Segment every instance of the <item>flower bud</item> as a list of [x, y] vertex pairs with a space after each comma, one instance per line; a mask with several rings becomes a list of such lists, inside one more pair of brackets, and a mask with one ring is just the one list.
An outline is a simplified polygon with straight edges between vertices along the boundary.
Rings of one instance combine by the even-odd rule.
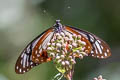
[[55, 43], [50, 44], [53, 46], [55, 46]]
[[56, 62], [60, 63], [62, 60], [60, 59]]
[[64, 37], [65, 35], [63, 32], [59, 33], [62, 34], [60, 35]]
[[50, 53], [51, 58], [52, 57], [55, 57], [55, 53]]
[[76, 64], [76, 61], [73, 59], [71, 59], [72, 64]]
[[70, 64], [69, 61], [65, 61], [65, 64], [68, 65]]
[[79, 58], [82, 59], [83, 59], [83, 55], [81, 54], [79, 54]]
[[50, 51], [53, 49], [50, 47], [48, 47], [47, 50]]
[[77, 39], [81, 39], [81, 35], [76, 36], [79, 38]]
[[69, 44], [68, 46], [71, 50], [72, 49], [72, 45]]
[[56, 59], [60, 59], [60, 56], [56, 56]]
[[75, 38], [78, 36], [75, 34], [74, 33], [72, 37]]
[[88, 54], [84, 52], [81, 52], [79, 53], [85, 55], [83, 56], [88, 56]]
[[63, 39], [62, 38], [60, 35], [56, 37], [59, 39]]
[[52, 43], [47, 43], [47, 46], [50, 46], [51, 44]]
[[56, 44], [57, 47], [61, 47], [61, 44], [59, 43]]
[[67, 37], [64, 38], [66, 42], [67, 41], [70, 39]]
[[75, 47], [77, 47], [77, 44], [74, 42], [71, 44]]
[[56, 36], [60, 36], [60, 34], [58, 33], [56, 33]]
[[61, 58], [64, 59], [65, 57], [65, 55], [61, 55]]
[[63, 60], [61, 63], [64, 67], [65, 63]]
[[81, 42], [82, 45], [86, 45], [86, 42], [82, 41]]

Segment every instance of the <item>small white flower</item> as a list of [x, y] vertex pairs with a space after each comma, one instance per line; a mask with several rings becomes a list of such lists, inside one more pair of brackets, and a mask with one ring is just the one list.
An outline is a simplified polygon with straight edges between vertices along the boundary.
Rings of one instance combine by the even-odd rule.
[[60, 63], [62, 60], [60, 59], [56, 62]]
[[71, 59], [72, 64], [76, 64], [76, 61], [73, 59]]
[[76, 38], [78, 36], [75, 34], [73, 34], [73, 38]]
[[53, 46], [55, 46], [55, 43], [50, 44]]
[[77, 47], [77, 44], [74, 42], [71, 44], [75, 47]]
[[65, 57], [65, 55], [61, 55], [61, 58], [64, 59]]
[[65, 61], [66, 65], [69, 65], [70, 64], [69, 61]]
[[56, 33], [56, 36], [60, 36], [60, 34], [58, 33]]
[[66, 42], [67, 41], [70, 39], [67, 37], [64, 38]]
[[74, 51], [79, 54], [81, 52], [78, 50]]
[[59, 43], [56, 44], [57, 47], [61, 47], [61, 44]]
[[81, 44], [81, 40], [77, 40], [78, 43]]
[[81, 54], [79, 54], [79, 58], [82, 59], [83, 59], [83, 55]]
[[96, 78], [92, 79], [95, 80], [99, 80]]
[[51, 42], [54, 42], [56, 40], [52, 39]]
[[55, 53], [50, 53], [50, 56], [55, 57]]
[[72, 45], [69, 44], [68, 46], [71, 50], [72, 49]]
[[81, 52], [79, 53], [85, 55], [83, 56], [88, 56], [88, 54], [84, 52]]
[[64, 37], [65, 35], [63, 32], [59, 33], [62, 34], [60, 35]]
[[64, 67], [65, 63], [63, 60], [61, 63]]
[[60, 35], [56, 37], [59, 39], [63, 39], [62, 38]]
[[66, 48], [66, 44], [64, 44], [66, 43], [62, 44], [63, 48]]
[[81, 40], [81, 44], [86, 45], [86, 42], [82, 41]]
[[52, 43], [47, 43], [47, 46], [50, 46], [51, 44]]
[[53, 49], [50, 47], [48, 47], [47, 50], [50, 51]]
[[62, 54], [65, 55], [65, 53], [66, 52], [62, 51]]
[[72, 59], [72, 56], [69, 56], [69, 59]]
[[81, 39], [81, 35], [78, 35], [78, 38]]
[[56, 59], [60, 59], [60, 56], [56, 56]]

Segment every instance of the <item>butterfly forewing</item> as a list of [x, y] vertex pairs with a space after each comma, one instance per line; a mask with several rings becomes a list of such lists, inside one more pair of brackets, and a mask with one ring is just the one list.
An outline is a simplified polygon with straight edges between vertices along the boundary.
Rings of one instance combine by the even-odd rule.
[[65, 29], [69, 32], [73, 34], [80, 35], [81, 35], [81, 41], [84, 41], [86, 43], [84, 51], [88, 54], [90, 53], [92, 49], [92, 45], [91, 44], [88, 40], [89, 39], [85, 39], [87, 38], [85, 37], [80, 33], [75, 30], [73, 30], [73, 29], [69, 27], [65, 27]]
[[[40, 63], [35, 63], [33, 59], [32, 61], [32, 52], [35, 52], [33, 50], [37, 44], [37, 46], [41, 46], [39, 45], [41, 44], [38, 45], [38, 44], [41, 40], [41, 38], [43, 42], [45, 40], [44, 37], [46, 34], [46, 33], [50, 33], [48, 32], [52, 31], [52, 28], [51, 28], [47, 30], [41, 34], [31, 42], [28, 44], [28, 45], [23, 51], [19, 57], [16, 63], [15, 68], [16, 73], [21, 74], [22, 74], [28, 71], [33, 67], [38, 65]], [[41, 49], [41, 54], [42, 56], [38, 58], [40, 58], [44, 59], [42, 58], [46, 59], [49, 57], [46, 58], [47, 54], [45, 53], [47, 52]]]
[[54, 34], [53, 29], [49, 29], [40, 39], [35, 46], [32, 52], [32, 58], [33, 62], [38, 63], [47, 62], [51, 60], [52, 59], [48, 57], [46, 49], [47, 48], [47, 44], [51, 39], [53, 35]]
[[91, 50], [89, 55], [94, 57], [101, 58], [106, 58], [110, 56], [111, 54], [109, 46], [101, 39], [93, 34], [89, 32], [76, 28], [67, 26], [66, 27], [65, 25], [66, 29], [70, 29], [77, 32], [82, 35], [90, 42], [92, 46], [92, 50]]

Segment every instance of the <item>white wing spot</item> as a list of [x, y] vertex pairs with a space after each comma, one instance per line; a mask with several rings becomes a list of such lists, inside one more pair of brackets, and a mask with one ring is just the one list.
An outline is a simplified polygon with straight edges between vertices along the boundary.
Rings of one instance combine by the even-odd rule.
[[107, 49], [108, 54], [109, 53], [109, 49]]
[[27, 71], [24, 70], [23, 72], [25, 73]]
[[17, 65], [16, 69], [20, 68], [18, 67]]
[[27, 71], [29, 70], [28, 68]]
[[103, 46], [101, 46], [101, 47], [103, 51]]
[[90, 49], [90, 46], [88, 46], [88, 49]]
[[91, 51], [92, 55], [94, 52], [95, 51]]
[[40, 54], [42, 51], [42, 49], [40, 49], [39, 52]]
[[34, 62], [29, 63], [32, 65], [33, 63]]
[[35, 58], [35, 56], [32, 57]]
[[23, 60], [22, 59], [20, 63], [23, 64]]
[[25, 69], [25, 65], [27, 56], [25, 53], [23, 60], [23, 66]]
[[35, 53], [36, 54], [39, 52], [36, 50]]
[[105, 51], [104, 55], [107, 56], [107, 53]]
[[102, 42], [100, 40], [96, 40], [100, 43]]
[[37, 54], [37, 57], [40, 57], [40, 54]]
[[104, 58], [104, 56], [101, 56], [101, 58]]
[[96, 41], [95, 43], [100, 53], [101, 55], [102, 53], [102, 51], [98, 42]]
[[25, 53], [25, 50], [21, 56], [22, 59]]
[[20, 74], [22, 71], [21, 67], [19, 70]]
[[97, 55], [98, 53], [97, 49], [94, 43], [93, 47], [94, 46], [96, 53]]

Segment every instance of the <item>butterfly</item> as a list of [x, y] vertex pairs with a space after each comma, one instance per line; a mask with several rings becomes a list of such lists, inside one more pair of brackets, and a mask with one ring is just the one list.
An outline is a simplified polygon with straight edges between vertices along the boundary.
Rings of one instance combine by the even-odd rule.
[[21, 54], [18, 58], [15, 66], [15, 72], [19, 74], [23, 74], [23, 73], [27, 72], [34, 67], [42, 63], [51, 61], [52, 59], [52, 58], [48, 56], [46, 49], [47, 47], [47, 43], [52, 42], [52, 40], [55, 36], [53, 35], [57, 34], [61, 34], [61, 32], [66, 32], [71, 34], [72, 35], [79, 35], [81, 36], [81, 40], [85, 42], [86, 43], [85, 47], [85, 51], [88, 55], [89, 56], [95, 57], [101, 59], [103, 59], [109, 57], [111, 54], [110, 48], [109, 47], [103, 40], [91, 33], [87, 31], [79, 29], [74, 27], [63, 25], [60, 23], [60, 20], [56, 20], [56, 22], [53, 26], [42, 33], [27, 45], [27, 47], [23, 50]]

